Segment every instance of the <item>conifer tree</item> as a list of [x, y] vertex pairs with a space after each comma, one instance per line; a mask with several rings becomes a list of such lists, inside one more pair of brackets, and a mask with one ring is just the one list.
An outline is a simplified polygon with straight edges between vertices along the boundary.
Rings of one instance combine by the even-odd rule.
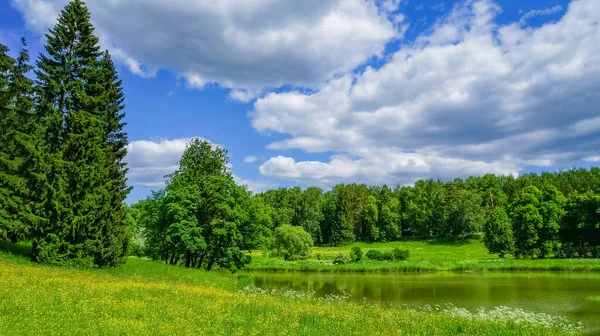
[[108, 175], [105, 181], [108, 199], [101, 204], [102, 208], [98, 215], [101, 217], [99, 235], [103, 242], [101, 250], [97, 255], [95, 263], [101, 266], [110, 266], [123, 257], [127, 251], [130, 240], [130, 233], [126, 221], [126, 208], [122, 206], [124, 201], [131, 189], [127, 184], [126, 174], [127, 168], [124, 160], [127, 154], [127, 135], [124, 130], [126, 124], [123, 120], [125, 116], [124, 110], [124, 96], [122, 88], [122, 83], [119, 78], [113, 62], [109, 53], [105, 51], [102, 56], [101, 63], [103, 73], [105, 121], [104, 140], [105, 162]]
[[[90, 19], [90, 14], [82, 1], [75, 0], [66, 5], [59, 17], [57, 25], [47, 34], [46, 55], [41, 55], [37, 65], [38, 87], [40, 98], [40, 115], [46, 120], [45, 145], [45, 161], [51, 163], [47, 175], [47, 196], [45, 200], [45, 213], [48, 224], [36, 228], [33, 238], [33, 258], [38, 261], [54, 263], [68, 262], [86, 265], [110, 266], [116, 264], [123, 255], [123, 242], [122, 221], [115, 224], [110, 211], [121, 212], [121, 205], [113, 207], [111, 192], [122, 187], [110, 182], [111, 154], [109, 140], [108, 114], [120, 115], [122, 96], [107, 93], [107, 87], [112, 87], [115, 83], [106, 73], [114, 70], [106, 70], [104, 58], [100, 50]], [[114, 133], [120, 133], [119, 127], [114, 127]]]
[[10, 210], [8, 191], [5, 186], [4, 177], [7, 168], [4, 163], [5, 153], [9, 146], [7, 142], [7, 134], [10, 123], [10, 110], [9, 106], [10, 98], [10, 84], [9, 80], [10, 74], [14, 65], [14, 60], [6, 53], [10, 50], [5, 46], [0, 43], [0, 140], [3, 145], [0, 149], [0, 239], [7, 239], [10, 231], [12, 231], [12, 226]]
[[37, 214], [37, 203], [33, 198], [33, 168], [31, 164], [36, 156], [33, 150], [35, 135], [38, 128], [39, 121], [34, 113], [33, 96], [33, 81], [26, 76], [33, 68], [29, 63], [30, 59], [25, 40], [21, 39], [23, 47], [8, 74], [8, 85], [3, 96], [2, 110], [0, 120], [0, 142], [2, 146], [0, 150], [0, 210], [0, 221], [5, 229], [5, 237], [14, 242], [28, 238], [31, 227], [40, 220]]

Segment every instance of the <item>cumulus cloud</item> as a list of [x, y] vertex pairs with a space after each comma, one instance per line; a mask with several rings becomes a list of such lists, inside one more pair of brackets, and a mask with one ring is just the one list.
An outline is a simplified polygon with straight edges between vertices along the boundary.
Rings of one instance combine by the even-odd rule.
[[250, 155], [250, 156], [245, 157], [243, 161], [246, 163], [252, 163], [258, 160], [259, 159], [255, 156], [254, 155]]
[[255, 102], [251, 115], [253, 127], [260, 132], [288, 134], [289, 138], [270, 144], [269, 148], [282, 150], [294, 148], [310, 152], [334, 152], [328, 162], [306, 161], [296, 162], [292, 157], [278, 156], [266, 161], [259, 170], [264, 175], [319, 183], [348, 180], [391, 183], [413, 180], [417, 177], [448, 177], [488, 173], [514, 173], [528, 165], [548, 166], [569, 164], [596, 157], [600, 142], [600, 122], [598, 118], [600, 101], [600, 2], [593, 0], [574, 0], [562, 18], [537, 28], [525, 28], [518, 22], [500, 26], [494, 21], [502, 9], [491, 0], [474, 0], [459, 3], [447, 17], [439, 20], [431, 30], [391, 55], [389, 62], [378, 68], [367, 67], [361, 74], [349, 74], [330, 81], [309, 94], [298, 91], [269, 94]]
[[[102, 45], [110, 49], [117, 60], [128, 66], [132, 72], [141, 76], [153, 76], [159, 69], [167, 68], [186, 78], [187, 87], [202, 88], [208, 83], [217, 83], [224, 87], [236, 89], [230, 97], [244, 101], [252, 100], [253, 92], [286, 84], [297, 86], [314, 86], [339, 74], [349, 72], [373, 56], [381, 55], [386, 44], [401, 34], [398, 24], [403, 16], [389, 12], [397, 8], [398, 0], [373, 1], [355, 0], [315, 0], [293, 1], [255, 0], [248, 1], [228, 0], [217, 1], [205, 0], [188, 1], [184, 0], [165, 1], [161, 0], [87, 0]], [[69, 0], [12, 0], [13, 5], [22, 12], [28, 26], [41, 33], [54, 24], [60, 10]]]
[[[194, 139], [206, 140], [200, 137], [192, 137], [169, 140], [167, 139], [141, 140], [130, 142], [128, 146], [128, 154], [125, 160], [129, 169], [128, 176], [129, 185], [159, 189], [165, 187], [165, 175], [169, 174], [176, 170], [179, 166], [179, 161], [189, 142]], [[252, 192], [260, 192], [275, 187], [275, 185], [267, 181], [260, 181], [246, 180], [234, 174], [233, 175], [236, 183], [247, 186]], [[230, 163], [228, 168], [233, 168]], [[212, 146], [219, 146], [216, 143]]]
[[131, 185], [155, 188], [160, 188], [164, 187], [164, 176], [174, 171], [178, 168], [178, 163], [187, 145], [193, 138], [182, 138], [173, 140], [163, 139], [159, 139], [154, 141], [146, 140], [142, 140], [130, 142], [128, 146], [128, 154], [125, 161], [127, 162], [129, 169], [128, 180]]

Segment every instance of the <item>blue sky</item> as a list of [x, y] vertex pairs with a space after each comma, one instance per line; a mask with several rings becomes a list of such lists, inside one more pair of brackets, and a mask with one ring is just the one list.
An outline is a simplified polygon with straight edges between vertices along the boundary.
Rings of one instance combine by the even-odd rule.
[[[600, 161], [600, 57], [600, 2], [593, 0], [483, 0], [447, 1], [383, 0], [221, 1], [217, 7], [213, 1], [89, 0], [88, 4], [103, 47], [109, 49], [117, 62], [124, 85], [130, 149], [129, 162], [134, 189], [128, 201], [134, 201], [161, 187], [162, 176], [174, 168], [188, 138], [201, 137], [228, 148], [235, 177], [255, 191], [281, 186], [316, 185], [326, 188], [341, 182], [408, 184], [419, 178], [449, 178], [488, 173], [515, 174], [578, 166], [589, 167]], [[25, 37], [35, 58], [42, 48], [44, 32], [52, 25], [66, 0], [13, 0], [0, 2], [0, 42], [17, 51], [21, 35]]]

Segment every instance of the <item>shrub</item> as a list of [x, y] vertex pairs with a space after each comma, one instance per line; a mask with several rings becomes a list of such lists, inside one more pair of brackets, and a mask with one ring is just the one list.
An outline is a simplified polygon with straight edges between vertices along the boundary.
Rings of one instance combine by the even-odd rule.
[[316, 253], [316, 258], [317, 260], [321, 260], [322, 258], [322, 256], [319, 252], [317, 255]]
[[313, 245], [313, 241], [311, 235], [305, 231], [302, 227], [287, 225], [283, 225], [275, 229], [275, 238], [274, 242], [273, 255], [284, 257], [285, 260], [295, 260], [307, 258], [310, 253], [310, 250]]
[[366, 253], [366, 257], [371, 260], [383, 260], [383, 254], [381, 251], [371, 249], [373, 250], [370, 250]]
[[388, 251], [383, 252], [382, 256], [382, 260], [394, 261], [395, 257], [393, 252], [388, 250]]
[[363, 257], [363, 253], [360, 247], [354, 247], [351, 249], [350, 256], [351, 261], [356, 262], [361, 261]]
[[333, 264], [337, 265], [349, 263], [347, 262], [349, 261], [346, 255], [342, 253], [339, 253], [335, 258], [333, 262]]
[[410, 254], [409, 250], [401, 249], [397, 247], [393, 251], [394, 259], [397, 260], [407, 260]]

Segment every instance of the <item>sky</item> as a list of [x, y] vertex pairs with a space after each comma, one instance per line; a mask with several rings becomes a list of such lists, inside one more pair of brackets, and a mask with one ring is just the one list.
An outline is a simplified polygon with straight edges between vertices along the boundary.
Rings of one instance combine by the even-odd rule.
[[[338, 183], [409, 185], [419, 178], [450, 179], [490, 173], [519, 174], [598, 165], [600, 161], [600, 6], [599, 0], [431, 0], [245, 0], [87, 0], [87, 4], [101, 44], [116, 60], [126, 97], [126, 120], [130, 143], [128, 150], [129, 182], [134, 188], [127, 201], [134, 202], [165, 186], [163, 176], [173, 171], [188, 141], [197, 136], [227, 149], [235, 178], [255, 192], [283, 186], [319, 186], [326, 189]], [[43, 51], [44, 35], [53, 25], [67, 0], [0, 0], [0, 41], [17, 53], [21, 36], [26, 38], [33, 56]]]

